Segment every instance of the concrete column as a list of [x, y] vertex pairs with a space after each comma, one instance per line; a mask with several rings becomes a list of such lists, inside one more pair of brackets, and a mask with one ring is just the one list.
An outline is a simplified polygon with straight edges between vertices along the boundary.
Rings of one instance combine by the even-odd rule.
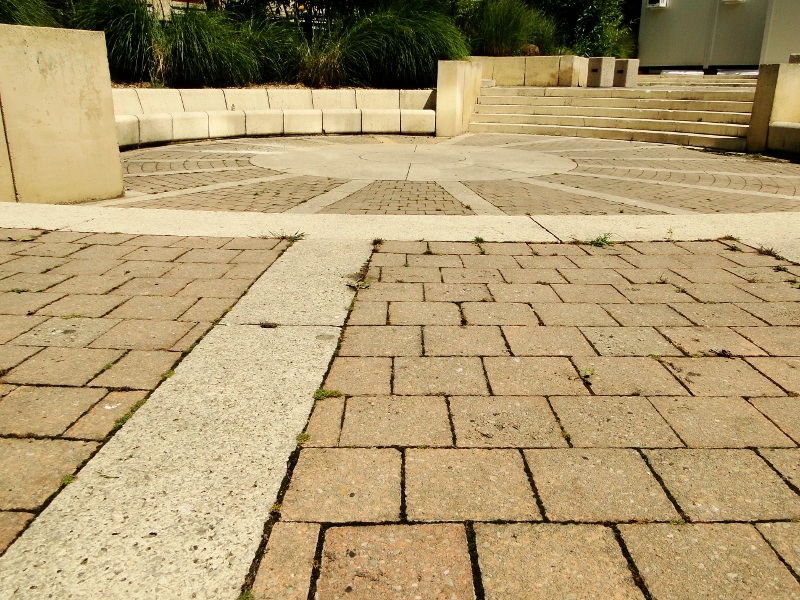
[[2, 119], [2, 110], [0, 106], [0, 202], [15, 202], [16, 200], [10, 161], [9, 157], [6, 137]]
[[613, 87], [633, 88], [638, 86], [638, 79], [639, 59], [616, 59], [615, 64]]
[[752, 112], [747, 139], [747, 152], [764, 152], [768, 147], [769, 127], [772, 122], [779, 122], [800, 123], [800, 102], [796, 99], [800, 98], [800, 64], [773, 64], [760, 66]]
[[616, 61], [614, 57], [591, 57], [588, 62], [588, 72], [587, 87], [601, 87], [599, 88], [612, 87], [614, 84], [614, 77]]

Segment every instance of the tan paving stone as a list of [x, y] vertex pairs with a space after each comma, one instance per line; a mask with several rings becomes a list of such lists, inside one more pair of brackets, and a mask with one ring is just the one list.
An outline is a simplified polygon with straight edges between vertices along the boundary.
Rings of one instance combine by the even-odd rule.
[[348, 320], [348, 325], [386, 325], [388, 316], [388, 302], [379, 302], [357, 301], [354, 305]]
[[163, 276], [175, 267], [175, 263], [160, 261], [148, 261], [141, 260], [137, 261], [124, 261], [118, 266], [111, 269], [104, 274], [108, 276], [123, 276], [151, 278], [155, 278]]
[[[764, 302], [758, 303], [738, 304], [742, 308], [771, 325], [778, 326], [784, 325], [789, 326], [797, 326], [800, 322], [800, 302]], [[750, 323], [735, 323], [742, 326], [750, 325]], [[761, 323], [756, 322], [751, 325], [760, 325]]]
[[376, 522], [398, 520], [400, 512], [401, 458], [400, 452], [394, 449], [363, 449], [355, 448], [321, 449], [311, 448], [302, 450], [283, 501], [281, 511], [282, 519], [290, 521], [333, 522]]
[[480, 250], [477, 244], [470, 242], [429, 242], [428, 245], [431, 251], [437, 254], [468, 254], [479, 254]]
[[250, 237], [248, 238], [235, 238], [221, 246], [222, 249], [243, 250], [274, 250], [281, 242], [282, 240], [266, 238]]
[[574, 356], [583, 355], [596, 356], [595, 351], [578, 329], [574, 327], [560, 327], [556, 326], [540, 327], [516, 326], [504, 326], [503, 331], [515, 356]]
[[705, 268], [672, 268], [673, 272], [693, 283], [703, 284], [726, 283], [734, 284], [737, 283], [744, 283], [741, 277], [723, 269]]
[[76, 348], [86, 347], [101, 335], [119, 323], [119, 319], [105, 318], [83, 318], [79, 317], [69, 318], [54, 317], [14, 339], [14, 344], [30, 346], [50, 346]]
[[410, 449], [406, 451], [405, 474], [406, 498], [408, 517], [410, 521], [517, 520], [541, 520], [530, 484], [526, 476], [521, 455], [514, 450], [456, 449]]
[[586, 375], [594, 393], [600, 395], [686, 395], [686, 391], [656, 359], [640, 357], [586, 357], [580, 356], [573, 359], [578, 370]]
[[734, 253], [724, 255], [712, 254], [694, 255], [696, 254], [678, 256], [677, 260], [689, 268], [696, 271], [711, 271], [736, 268], [740, 265], [727, 258], [737, 255]]
[[137, 249], [128, 245], [115, 246], [103, 245], [92, 245], [84, 248], [70, 255], [71, 260], [101, 261], [116, 260], [122, 259]]
[[200, 298], [185, 312], [176, 319], [180, 321], [201, 322], [211, 322], [223, 316], [235, 303], [235, 299], [229, 298]]
[[520, 266], [513, 256], [499, 255], [493, 255], [462, 255], [461, 259], [464, 267], [472, 269], [498, 269], [519, 268]]
[[611, 529], [600, 525], [512, 524], [507, 525], [475, 524], [476, 544], [486, 598], [502, 598], [506, 600], [528, 600], [534, 598], [597, 598], [621, 600], [641, 600], [643, 596], [635, 584], [625, 559]]
[[7, 345], [0, 345], [0, 373], [4, 373], [40, 351], [43, 348], [37, 347], [17, 346]]
[[217, 279], [222, 277], [231, 269], [231, 265], [223, 263], [219, 264], [199, 262], [187, 262], [185, 263], [168, 263], [173, 265], [168, 274], [169, 277], [183, 279]]
[[455, 397], [450, 399], [450, 406], [457, 445], [461, 447], [566, 447], [567, 443], [563, 436], [547, 401], [541, 397], [512, 397], [494, 396], [488, 399], [481, 396]]
[[440, 284], [431, 283], [424, 284], [425, 300], [429, 302], [480, 302], [491, 301], [492, 297], [486, 284], [476, 284], [444, 283]]
[[[421, 254], [423, 254], [428, 248], [427, 242], [415, 242], [411, 241], [407, 242], [399, 241], [384, 241], [376, 247], [376, 252], [383, 253]], [[433, 251], [437, 252], [440, 250], [435, 250]]]
[[504, 280], [509, 283], [526, 284], [541, 284], [566, 283], [567, 281], [556, 269], [502, 269], [500, 272]]
[[26, 248], [18, 250], [15, 253], [22, 256], [36, 256], [57, 257], [59, 258], [69, 256], [84, 248], [83, 245], [75, 243], [61, 243], [53, 242], [51, 243], [31, 243], [26, 245]]
[[[766, 354], [763, 350], [753, 344], [733, 330], [725, 327], [677, 327], [673, 328], [665, 327], [658, 330], [688, 355], [693, 356], [697, 355], [708, 356], [762, 356]], [[760, 330], [769, 328], [749, 328]]]
[[707, 524], [685, 525], [655, 524], [620, 525], [625, 543], [647, 587], [655, 598], [670, 600], [685, 598], [707, 599], [728, 598], [757, 598], [765, 600], [783, 600], [800, 596], [800, 586], [750, 524]]
[[192, 236], [190, 237], [183, 237], [173, 242], [170, 246], [178, 248], [218, 249], [232, 242], [236, 238], [222, 237], [198, 236]]
[[574, 395], [589, 394], [575, 369], [567, 358], [557, 357], [514, 358], [496, 357], [487, 357], [484, 362], [493, 394], [501, 395], [519, 396], [542, 395]]
[[202, 279], [193, 281], [183, 288], [176, 294], [179, 296], [187, 296], [193, 298], [207, 297], [224, 298], [238, 298], [245, 293], [252, 283], [251, 279], [241, 279], [223, 278], [221, 279]]
[[[739, 267], [726, 269], [749, 283], [784, 282], [787, 278], [785, 272], [776, 271], [770, 267]], [[743, 284], [743, 281], [739, 281], [738, 284]]]
[[66, 263], [67, 259], [54, 258], [48, 257], [28, 256], [18, 257], [14, 256], [9, 260], [3, 262], [3, 270], [12, 273], [24, 273], [37, 274], [46, 272]]
[[45, 317], [18, 315], [4, 315], [0, 314], [0, 343], [5, 343], [12, 340], [46, 321]]
[[[50, 271], [50, 273], [67, 276], [96, 276], [105, 275], [115, 268], [125, 263], [121, 260], [111, 259], [99, 259], [95, 260], [69, 260], [64, 264]], [[123, 274], [117, 273], [112, 273], [108, 276], [118, 276]]]
[[450, 524], [422, 524], [418, 525], [391, 525], [331, 528], [326, 533], [317, 592], [318, 600], [331, 600], [342, 598], [357, 600], [420, 598], [442, 600], [472, 600], [474, 596], [471, 567], [465, 532], [462, 525]]
[[650, 400], [656, 408], [689, 447], [698, 448], [742, 448], [760, 446], [794, 447], [794, 443], [784, 435], [751, 405], [741, 398], [735, 397], [725, 397], [711, 398], [707, 397], [679, 398], [655, 397]]
[[794, 519], [800, 517], [800, 499], [760, 457], [750, 450], [738, 449], [677, 449], [673, 450], [644, 450], [650, 463], [686, 515], [693, 521], [743, 521], [785, 519]]
[[113, 431], [117, 420], [127, 414], [136, 403], [144, 399], [147, 392], [141, 391], [112, 391], [107, 395], [65, 432], [63, 436], [94, 440], [102, 440]]
[[[791, 395], [800, 395], [800, 358], [757, 358], [746, 359], [756, 368], [787, 391]], [[770, 393], [765, 395], [778, 395]]]
[[688, 326], [692, 323], [668, 306], [660, 304], [610, 304], [600, 306], [624, 326]]
[[419, 327], [409, 326], [387, 326], [377, 327], [349, 326], [345, 331], [339, 354], [341, 356], [420, 356], [422, 352], [422, 335]]
[[786, 261], [776, 259], [770, 256], [751, 252], [731, 252], [725, 254], [725, 258], [741, 266], [750, 267], [770, 267], [791, 264]]
[[618, 324], [605, 311], [596, 304], [572, 303], [553, 303], [551, 304], [534, 304], [533, 308], [542, 321], [546, 325], [579, 326], [614, 326]]
[[141, 247], [123, 255], [126, 260], [149, 261], [169, 262], [173, 261], [190, 251], [185, 248], [153, 247]]
[[[0, 281], [0, 292], [10, 292], [14, 293], [27, 292], [40, 292], [54, 287], [70, 277], [66, 275], [62, 275], [46, 273], [42, 274], [19, 273], [6, 277]], [[60, 290], [51, 290], [57, 293]]]
[[389, 307], [389, 322], [393, 325], [459, 325], [461, 321], [461, 315], [458, 307], [455, 303], [441, 302], [390, 302]]
[[775, 397], [773, 398], [751, 398], [750, 401], [758, 410], [764, 414], [784, 432], [794, 439], [796, 442], [800, 441], [800, 399], [789, 397]]
[[5, 382], [22, 384], [66, 386], [83, 386], [106, 366], [121, 356], [122, 352], [118, 350], [74, 348], [64, 348], [48, 347], [9, 372], [3, 378]]
[[0, 433], [22, 436], [32, 435], [43, 436], [56, 436], [61, 434], [86, 411], [106, 394], [106, 389], [86, 389], [47, 387], [33, 387], [23, 386], [15, 389], [0, 402]]
[[[383, 253], [375, 252], [370, 259], [370, 266], [373, 267], [393, 266], [398, 267], [406, 266], [407, 262], [406, 254], [397, 254]], [[413, 255], [419, 259], [423, 255]], [[414, 266], [422, 266], [418, 264]]]
[[[731, 326], [762, 326], [763, 323], [734, 304], [705, 304], [695, 303], [693, 304], [673, 304], [672, 308], [691, 320], [694, 324], [707, 327], [712, 326], [724, 327]], [[745, 306], [761, 306], [749, 304]]]
[[654, 329], [647, 327], [583, 327], [579, 329], [592, 344], [595, 349], [603, 356], [682, 356], [681, 352], [672, 345]]
[[643, 254], [648, 255], [666, 255], [670, 256], [677, 255], [685, 255], [691, 252], [681, 244], [670, 242], [661, 242], [655, 241], [653, 242], [628, 242], [626, 245]]
[[152, 351], [144, 351], [132, 350], [110, 368], [104, 371], [90, 383], [90, 385], [114, 388], [124, 388], [148, 390], [153, 389], [161, 382], [163, 376], [175, 363], [180, 357], [180, 352]]
[[[448, 254], [434, 255], [409, 255], [407, 259], [408, 265], [410, 267], [437, 268], [441, 267], [454, 268], [462, 268], [463, 264], [460, 257], [456, 255]], [[405, 255], [398, 255], [376, 254], [375, 257], [400, 256]], [[395, 265], [389, 265], [385, 264], [375, 266], [403, 266], [403, 264]]]
[[499, 327], [493, 326], [427, 326], [423, 328], [425, 356], [505, 356], [509, 354]]
[[537, 326], [540, 322], [529, 305], [520, 303], [471, 302], [465, 302], [462, 306], [463, 314], [468, 324], [473, 325], [514, 325]]
[[326, 398], [316, 401], [305, 432], [308, 436], [308, 440], [304, 443], [304, 447], [338, 447], [345, 402], [344, 396]]
[[[469, 284], [482, 283], [486, 284], [491, 283], [503, 283], [504, 279], [499, 270], [493, 269], [487, 269], [443, 268], [441, 271], [442, 281], [445, 283], [462, 283]], [[517, 269], [517, 271], [522, 271], [522, 269]]]
[[588, 253], [580, 246], [571, 244], [555, 243], [557, 244], [539, 243], [530, 243], [529, 245], [536, 256], [584, 256]]
[[6, 550], [19, 534], [36, 515], [24, 512], [0, 512], [0, 554]]
[[97, 447], [96, 443], [74, 441], [0, 438], [0, 510], [16, 509], [29, 510], [36, 510], [57, 490], [63, 477], [74, 473], [77, 467], [85, 461]]
[[562, 426], [575, 447], [613, 447], [662, 448], [683, 447], [682, 442], [647, 399], [642, 397], [619, 397], [613, 396], [585, 397], [553, 397], [550, 401], [555, 412], [558, 416]]
[[96, 318], [104, 316], [119, 305], [128, 300], [128, 296], [109, 295], [71, 294], [38, 310], [38, 315], [48, 315], [66, 317], [77, 316], [91, 318]]
[[623, 296], [613, 287], [609, 285], [584, 285], [562, 284], [555, 284], [551, 287], [558, 295], [563, 302], [572, 303], [578, 302], [599, 304], [602, 303], [628, 303], [628, 300]]
[[775, 449], [761, 448], [759, 451], [764, 458], [782, 475], [797, 488], [800, 483], [800, 449], [796, 448], [785, 448]]
[[421, 283], [372, 283], [368, 289], [359, 290], [358, 295], [358, 301], [380, 301], [403, 302], [422, 302], [423, 298], [423, 288]]
[[[771, 283], [739, 284], [737, 287], [756, 297], [769, 302], [796, 302], [800, 301], [800, 289], [783, 282], [784, 283]], [[728, 300], [734, 302], [755, 302], [752, 300]]]
[[800, 523], [792, 522], [794, 523], [779, 522], [777, 523], [760, 523], [755, 525], [770, 545], [796, 573], [800, 571], [800, 545], [797, 541], [800, 537]]
[[[229, 264], [256, 264], [261, 266], [265, 269], [273, 264], [280, 256], [282, 250], [267, 250], [245, 249], [232, 259]], [[178, 261], [183, 260], [183, 257]]]
[[[613, 269], [590, 269], [568, 268], [561, 268], [557, 271], [571, 284], [582, 285], [606, 285], [610, 284], [625, 285], [629, 283], [623, 276]], [[596, 257], [585, 257], [588, 258], [598, 258]]]
[[685, 284], [683, 287], [689, 295], [702, 302], [722, 303], [725, 302], [731, 303], [736, 302], [756, 302], [755, 296], [749, 294], [743, 290], [741, 286], [730, 284], [716, 283], [718, 284]]
[[528, 244], [520, 242], [486, 242], [480, 245], [487, 255], [497, 255], [518, 256], [533, 255], [532, 250]]
[[675, 286], [669, 283], [644, 283], [646, 284], [626, 285], [620, 285], [616, 286], [617, 290], [631, 302], [641, 304], [666, 303], [695, 303], [695, 300], [687, 294], [681, 293], [681, 288]]
[[[630, 268], [628, 269], [617, 269], [616, 271], [631, 283], [637, 286], [646, 285], [661, 285], [670, 284], [673, 286], [681, 287], [687, 285], [691, 285], [691, 282], [667, 269], [655, 268], [650, 269], [646, 268], [642, 268], [636, 269]], [[689, 302], [694, 301], [693, 297], [679, 296], [676, 301]]]
[[104, 275], [87, 275], [83, 276], [79, 275], [71, 278], [48, 290], [54, 293], [73, 294], [105, 294], [120, 287], [132, 278], [126, 275], [118, 275], [114, 276]]
[[775, 396], [782, 395], [782, 390], [756, 371], [743, 360], [718, 357], [713, 358], [673, 358], [665, 359], [664, 363], [690, 390], [694, 396]]
[[623, 449], [557, 449], [553, 450], [525, 450], [525, 456], [548, 518], [553, 521], [592, 522], [665, 521], [678, 518], [678, 514], [641, 457], [635, 450]]
[[324, 388], [331, 390], [337, 390], [347, 395], [391, 395], [392, 358], [367, 358], [339, 357], [334, 360], [325, 382]]
[[536, 256], [518, 256], [517, 261], [522, 268], [526, 270], [553, 270], [561, 268], [575, 269], [576, 265], [565, 256], [544, 256], [538, 255]]
[[452, 441], [447, 408], [443, 397], [358, 397], [348, 399], [339, 444], [345, 446], [452, 446]]
[[11, 385], [7, 384], [0, 384], [0, 398], [7, 395], [9, 393], [15, 389], [16, 389], [16, 386]]
[[44, 243], [49, 243], [53, 242], [58, 243], [68, 243], [76, 241], [86, 237], [90, 234], [80, 232], [58, 231], [53, 231], [42, 233], [41, 231], [13, 229], [3, 230], [9, 232], [15, 232], [9, 239], [35, 238], [37, 242]]
[[213, 327], [213, 323], [207, 322], [201, 322], [194, 324], [190, 323], [193, 327], [172, 346], [168, 349], [172, 351], [183, 352], [187, 352]]
[[273, 526], [267, 546], [256, 575], [252, 590], [254, 600], [268, 600], [280, 598], [284, 600], [307, 600], [320, 528], [319, 524], [278, 522]]
[[663, 270], [677, 268], [685, 268], [686, 266], [678, 261], [676, 256], [672, 255], [663, 255], [659, 254], [653, 255], [643, 255], [633, 254], [624, 256], [624, 265], [615, 267], [618, 269], [627, 269], [632, 265], [640, 269], [661, 269]]
[[381, 267], [381, 283], [418, 283], [439, 282], [443, 281], [440, 269], [435, 267]]
[[172, 347], [179, 340], [192, 328], [192, 323], [163, 320], [152, 320], [128, 319], [122, 321], [90, 344], [94, 348], [111, 348], [145, 350], [158, 350]]
[[488, 394], [483, 368], [479, 357], [399, 357], [394, 360], [394, 393], [400, 395], [483, 395]]
[[137, 295], [168, 296], [173, 296], [189, 284], [192, 280], [163, 277], [159, 277], [155, 278], [147, 277], [135, 277], [116, 290], [114, 294], [133, 296]]
[[684, 242], [676, 242], [675, 245], [685, 249], [694, 254], [716, 254], [725, 253], [730, 251], [729, 246], [719, 241], [688, 241]]
[[527, 303], [531, 302], [542, 303], [561, 303], [559, 296], [555, 293], [551, 287], [547, 285], [529, 284], [510, 284], [499, 283], [497, 284], [488, 284], [489, 291], [497, 302], [520, 303], [518, 302]]

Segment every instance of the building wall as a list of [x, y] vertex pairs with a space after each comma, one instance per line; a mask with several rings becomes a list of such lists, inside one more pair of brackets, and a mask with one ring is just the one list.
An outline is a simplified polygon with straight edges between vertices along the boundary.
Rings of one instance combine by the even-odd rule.
[[760, 60], [760, 64], [769, 64], [786, 63], [790, 53], [800, 53], [800, 0], [772, 0], [767, 16], [764, 39]]

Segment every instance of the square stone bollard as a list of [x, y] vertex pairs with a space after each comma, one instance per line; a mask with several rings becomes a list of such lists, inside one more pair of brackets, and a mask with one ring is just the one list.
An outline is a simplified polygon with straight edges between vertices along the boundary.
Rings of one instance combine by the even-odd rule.
[[587, 87], [597, 87], [602, 88], [609, 87], [613, 87], [616, 61], [615, 57], [594, 57], [589, 58]]
[[616, 87], [630, 88], [637, 87], [638, 83], [638, 79], [639, 59], [616, 59], [615, 64], [613, 86]]
[[792, 64], [800, 64], [800, 53], [791, 53], [789, 59], [789, 63]]

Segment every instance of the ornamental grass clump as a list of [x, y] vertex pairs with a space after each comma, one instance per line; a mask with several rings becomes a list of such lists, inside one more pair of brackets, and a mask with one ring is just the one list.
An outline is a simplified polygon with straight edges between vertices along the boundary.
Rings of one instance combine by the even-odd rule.
[[521, 54], [522, 48], [529, 44], [535, 44], [539, 49], [541, 54], [549, 54], [557, 51], [558, 43], [555, 23], [547, 16], [538, 10], [530, 7], [522, 0], [485, 0], [475, 13], [469, 26], [472, 31], [472, 49], [474, 54], [490, 56], [513, 56]]
[[59, 25], [50, 7], [45, 0], [2, 0], [0, 3], [0, 23], [17, 25], [36, 26], [44, 26], [55, 27]]

